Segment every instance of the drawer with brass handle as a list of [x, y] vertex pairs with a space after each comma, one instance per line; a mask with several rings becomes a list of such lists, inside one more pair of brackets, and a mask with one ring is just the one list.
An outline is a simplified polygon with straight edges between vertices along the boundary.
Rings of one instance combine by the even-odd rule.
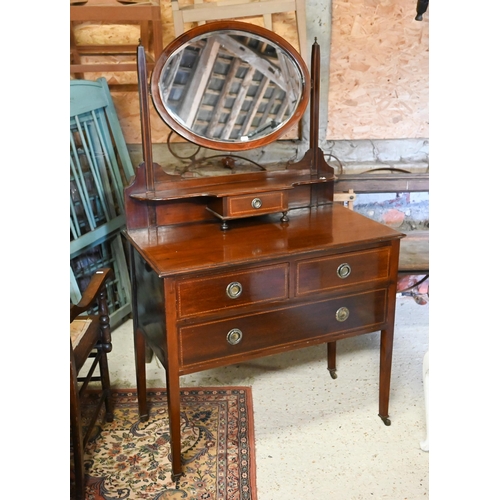
[[365, 329], [366, 333], [377, 330], [384, 321], [387, 301], [387, 292], [384, 288], [378, 290], [294, 306], [278, 308], [264, 313], [244, 315], [188, 326], [180, 327], [180, 357], [182, 366], [210, 364], [220, 359], [220, 364], [230, 364], [235, 357], [274, 348], [310, 341], [332, 334], [344, 334], [350, 331]]
[[228, 219], [280, 212], [288, 210], [288, 196], [287, 191], [278, 191], [274, 192], [263, 192], [217, 198], [210, 201], [207, 206], [208, 210], [212, 211], [216, 215], [224, 219]]
[[177, 285], [178, 301], [178, 311], [181, 318], [257, 303], [286, 299], [288, 295], [288, 263], [246, 269], [229, 273], [211, 274], [205, 277], [187, 279], [178, 281]]
[[298, 296], [314, 293], [366, 282], [388, 279], [389, 273], [389, 267], [390, 247], [384, 247], [365, 251], [349, 253], [299, 261], [297, 265], [296, 292]]

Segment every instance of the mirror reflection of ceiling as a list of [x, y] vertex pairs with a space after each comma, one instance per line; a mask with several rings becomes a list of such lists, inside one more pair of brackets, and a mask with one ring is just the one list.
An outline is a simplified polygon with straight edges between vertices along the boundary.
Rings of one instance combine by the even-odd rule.
[[177, 123], [200, 137], [225, 142], [247, 142], [261, 138], [282, 128], [294, 114], [301, 99], [304, 85], [304, 77], [299, 67], [291, 56], [275, 44], [259, 36], [245, 32], [221, 30], [194, 38], [182, 46], [169, 57], [162, 69], [158, 83], [162, 104]]

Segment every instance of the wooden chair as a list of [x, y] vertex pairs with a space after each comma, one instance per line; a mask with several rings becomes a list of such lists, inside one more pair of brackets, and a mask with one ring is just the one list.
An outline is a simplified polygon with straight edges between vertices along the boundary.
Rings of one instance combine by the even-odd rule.
[[[151, 70], [163, 49], [161, 8], [159, 0], [87, 0], [77, 1], [71, 1], [70, 10], [70, 74], [79, 79], [83, 79], [86, 72], [120, 72], [125, 71], [136, 72], [136, 65], [135, 56], [137, 48], [137, 42], [132, 45], [112, 43], [108, 45], [97, 44], [91, 45], [82, 45], [77, 43], [74, 29], [82, 23], [117, 24], [140, 25], [140, 38], [146, 50], [148, 68]], [[99, 57], [99, 62], [82, 63], [82, 56]], [[115, 56], [131, 56], [129, 60], [117, 62]]]
[[[106, 285], [111, 279], [113, 274], [111, 268], [103, 268], [96, 271], [78, 304], [71, 304], [70, 309], [70, 417], [73, 454], [76, 499], [81, 500], [85, 499], [85, 482], [84, 451], [94, 426], [104, 403], [106, 421], [113, 421], [113, 413], [110, 400], [110, 381], [107, 356], [112, 348], [108, 309], [106, 297]], [[91, 416], [88, 426], [83, 426], [80, 404], [80, 400], [89, 383], [99, 381], [102, 391], [97, 405]], [[98, 305], [98, 313], [94, 315], [84, 315], [96, 301]], [[96, 367], [100, 368], [96, 375]]]
[[272, 14], [295, 12], [296, 24], [300, 53], [305, 58], [309, 52], [306, 37], [305, 0], [258, 0], [254, 1], [244, 0], [220, 0], [213, 2], [205, 2], [201, 0], [194, 0], [194, 4], [180, 6], [178, 0], [171, 0], [175, 37], [181, 35], [185, 30], [185, 23], [203, 24], [207, 21], [230, 19], [241, 19], [249, 17], [263, 17], [265, 27], [273, 32]]

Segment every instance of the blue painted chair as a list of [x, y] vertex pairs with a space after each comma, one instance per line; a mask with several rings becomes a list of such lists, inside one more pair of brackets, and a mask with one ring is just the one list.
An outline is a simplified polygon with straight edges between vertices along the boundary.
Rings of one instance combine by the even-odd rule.
[[123, 196], [124, 185], [128, 185], [134, 172], [126, 144], [106, 80], [100, 77], [97, 81], [79, 80], [70, 80], [70, 286], [70, 297], [73, 304], [81, 300], [81, 290], [85, 289], [96, 269], [106, 267], [113, 268], [115, 279], [107, 288], [111, 327], [115, 326], [131, 313], [130, 279], [120, 230], [125, 227], [125, 216]]

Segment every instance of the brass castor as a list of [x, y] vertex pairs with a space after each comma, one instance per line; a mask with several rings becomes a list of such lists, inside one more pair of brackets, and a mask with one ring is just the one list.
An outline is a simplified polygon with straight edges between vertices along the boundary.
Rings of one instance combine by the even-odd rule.
[[337, 377], [336, 369], [329, 369], [329, 372], [332, 379], [336, 379]]
[[176, 484], [176, 489], [178, 489], [179, 485], [180, 478], [184, 475], [181, 471], [181, 473], [174, 474], [172, 471], [171, 476], [171, 481]]
[[384, 416], [380, 415], [378, 416], [382, 419], [383, 423], [387, 426], [389, 426], [391, 425], [391, 421], [388, 416]]

